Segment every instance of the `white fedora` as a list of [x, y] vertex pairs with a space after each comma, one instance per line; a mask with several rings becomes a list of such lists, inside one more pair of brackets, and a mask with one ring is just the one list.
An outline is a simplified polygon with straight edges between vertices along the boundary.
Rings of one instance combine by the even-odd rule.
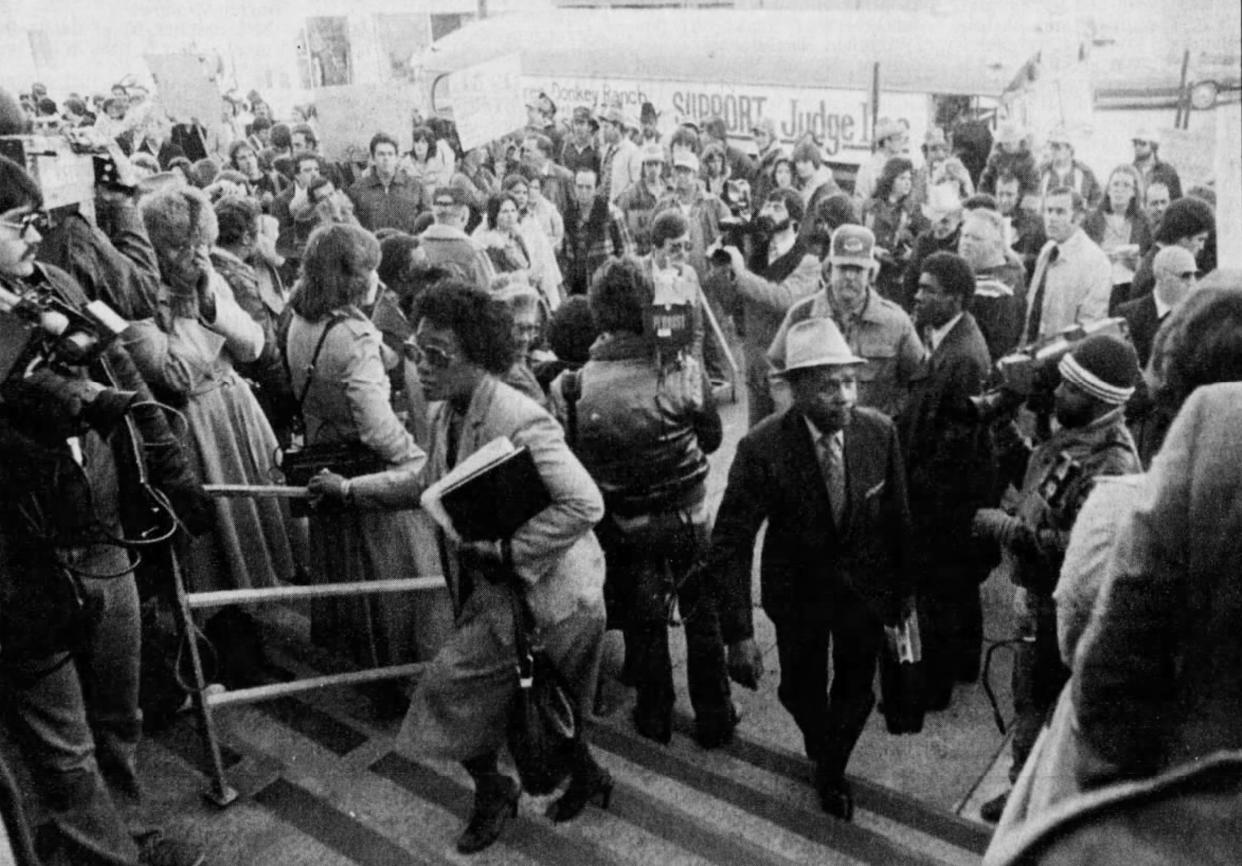
[[826, 317], [814, 317], [794, 324], [787, 331], [785, 345], [785, 368], [779, 375], [786, 374], [794, 370], [825, 366], [838, 366], [862, 364], [867, 362], [853, 353], [833, 320]]

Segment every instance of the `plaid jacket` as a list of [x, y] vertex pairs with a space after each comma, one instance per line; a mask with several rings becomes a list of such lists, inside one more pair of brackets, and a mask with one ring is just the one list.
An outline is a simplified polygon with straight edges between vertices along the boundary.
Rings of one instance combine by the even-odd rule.
[[567, 292], [571, 294], [586, 294], [592, 274], [611, 257], [622, 257], [634, 255], [634, 245], [622, 211], [601, 196], [597, 196], [586, 219], [582, 221], [576, 201], [571, 201], [565, 214], [564, 225], [564, 242], [559, 258]]

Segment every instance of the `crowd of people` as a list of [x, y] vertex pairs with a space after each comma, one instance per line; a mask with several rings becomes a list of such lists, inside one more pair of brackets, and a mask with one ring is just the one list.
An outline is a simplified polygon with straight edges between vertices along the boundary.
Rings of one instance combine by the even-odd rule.
[[[357, 159], [333, 162], [321, 156], [313, 109], [279, 121], [257, 92], [230, 101], [220, 133], [166, 119], [142, 89], [116, 85], [108, 98], [67, 95], [58, 107], [39, 84], [5, 115], [9, 133], [92, 126], [117, 166], [118, 185], [100, 188], [94, 225], [77, 213], [45, 214], [42, 190], [20, 165], [0, 159], [0, 278], [9, 292], [106, 301], [129, 325], [107, 353], [86, 363], [43, 359], [60, 377], [138, 395], [123, 430], [81, 418], [50, 436], [19, 407], [31, 366], [0, 388], [6, 490], [0, 545], [4, 581], [0, 659], [12, 724], [39, 782], [50, 827], [39, 842], [90, 863], [202, 863], [202, 854], [141, 826], [135, 751], [142, 725], [143, 606], [166, 595], [174, 560], [191, 591], [445, 575], [443, 590], [391, 599], [330, 598], [312, 606], [311, 639], [365, 667], [427, 661], [416, 686], [375, 693], [380, 705], [405, 714], [397, 747], [462, 762], [476, 789], [460, 852], [491, 846], [516, 810], [521, 788], [497, 763], [515, 690], [512, 589], [525, 597], [547, 652], [585, 714], [595, 709], [604, 630], [621, 630], [638, 734], [668, 744], [675, 700], [668, 623], [680, 612], [696, 741], [707, 750], [729, 743], [739, 719], [730, 683], [754, 689], [765, 671], [753, 624], [752, 565], [761, 524], [760, 605], [775, 627], [780, 701], [798, 724], [824, 812], [849, 821], [855, 804], [845, 767], [875, 703], [873, 684], [888, 630], [917, 620], [922, 633], [923, 708], [937, 713], [980, 674], [984, 626], [979, 586], [997, 571], [1012, 583], [1018, 635], [1014, 672], [1013, 792], [983, 807], [1005, 834], [1075, 793], [1169, 769], [1240, 742], [1230, 536], [1207, 528], [1236, 517], [1239, 492], [1228, 433], [1242, 378], [1242, 285], [1196, 286], [1216, 266], [1212, 189], [1183, 189], [1154, 132], [1133, 135], [1134, 159], [1098, 176], [1074, 157], [1073, 136], [1051, 129], [1037, 152], [1032, 134], [1003, 122], [990, 143], [934, 127], [914, 153], [904, 123], [880, 120], [874, 153], [854, 174], [830, 163], [812, 136], [786, 146], [762, 118], [748, 133], [758, 152], [744, 152], [718, 117], [660, 132], [654, 110], [576, 106], [565, 125], [546, 94], [531, 103], [526, 128], [463, 151], [450, 121], [415, 114], [408, 153], [390, 131], [373, 131]], [[552, 503], [508, 538], [467, 542], [445, 536], [417, 505], [424, 490], [499, 436], [528, 449]], [[333, 443], [367, 455], [367, 473], [314, 476], [308, 518], [280, 498], [204, 498], [201, 484], [273, 484], [282, 447]], [[242, 609], [225, 608], [200, 625], [218, 647], [218, 678], [233, 688], [263, 680], [261, 629]], [[708, 457], [724, 439], [715, 385], [738, 374], [749, 418], [714, 516], [707, 505]], [[567, 786], [548, 810], [554, 822], [609, 802], [613, 781], [581, 739]], [[1085, 327], [1021, 389], [995, 362], [1024, 347], [1048, 344], [1076, 325]], [[131, 539], [161, 506], [179, 520], [172, 544], [133, 561]], [[86, 600], [70, 623], [52, 595], [22, 596], [39, 579]], [[131, 515], [127, 501], [161, 504]]]

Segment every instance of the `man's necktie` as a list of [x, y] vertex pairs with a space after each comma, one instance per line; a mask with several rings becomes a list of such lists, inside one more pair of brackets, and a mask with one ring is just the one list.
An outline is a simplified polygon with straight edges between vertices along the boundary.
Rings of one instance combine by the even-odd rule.
[[1059, 245], [1055, 245], [1051, 249], [1032, 298], [1032, 306], [1025, 343], [1034, 342], [1039, 336], [1043, 305], [1049, 272], [1059, 256], [1060, 250]]
[[828, 492], [834, 524], [840, 528], [846, 504], [846, 480], [841, 437], [838, 433], [820, 437], [821, 464]]

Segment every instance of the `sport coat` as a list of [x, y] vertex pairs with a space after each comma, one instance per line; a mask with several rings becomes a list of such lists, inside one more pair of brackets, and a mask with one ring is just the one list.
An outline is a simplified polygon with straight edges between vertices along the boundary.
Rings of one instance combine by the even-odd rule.
[[1124, 317], [1127, 323], [1131, 341], [1135, 348], [1141, 368], [1145, 368], [1150, 358], [1155, 334], [1161, 322], [1156, 306], [1153, 294], [1149, 293], [1139, 299], [1130, 301], [1119, 306], [1116, 310], [1116, 315]]
[[[507, 436], [517, 447], [528, 447], [553, 503], [520, 527], [510, 540], [514, 570], [527, 586], [527, 598], [539, 627], [557, 624], [583, 607], [601, 603], [604, 568], [603, 552], [591, 529], [604, 515], [603, 497], [594, 481], [566, 445], [561, 427], [547, 412], [525, 396], [489, 375], [477, 386], [461, 425], [454, 464], [497, 437]], [[447, 403], [440, 403], [431, 414], [432, 437], [425, 466], [419, 470], [410, 466], [351, 480], [351, 491], [358, 507], [415, 507], [422, 491], [448, 472], [450, 410]]]
[[[915, 527], [916, 559], [921, 568], [963, 563], [975, 553], [969, 541], [969, 526], [976, 509], [990, 505], [996, 484], [993, 446], [988, 428], [972, 418], [968, 398], [981, 393], [990, 373], [990, 358], [986, 342], [971, 313], [965, 311], [932, 352], [926, 370], [915, 375], [905, 410], [898, 422], [906, 461], [909, 499]], [[973, 581], [975, 575], [963, 575]]]
[[843, 439], [848, 502], [840, 526], [834, 523], [816, 449], [802, 412], [794, 408], [760, 422], [739, 442], [713, 532], [710, 570], [718, 585], [725, 641], [733, 642], [752, 635], [750, 579], [755, 536], [764, 519], [769, 522], [761, 559], [762, 606], [773, 621], [807, 621], [826, 616], [845, 590], [852, 590], [885, 622], [896, 622], [901, 601], [912, 592], [907, 556], [910, 527], [904, 472], [895, 427], [884, 414], [865, 408], [854, 408]]

